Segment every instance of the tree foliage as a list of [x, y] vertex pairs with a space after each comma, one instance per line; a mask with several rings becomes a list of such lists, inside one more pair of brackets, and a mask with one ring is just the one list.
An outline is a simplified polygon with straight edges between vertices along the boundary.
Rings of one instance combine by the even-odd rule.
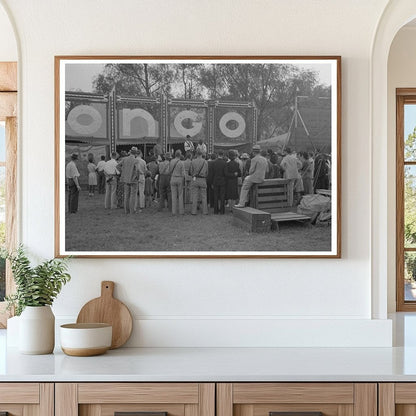
[[93, 82], [94, 88], [97, 93], [108, 93], [115, 87], [118, 94], [124, 96], [137, 96], [156, 97], [163, 93], [172, 98], [224, 100], [253, 102], [258, 110], [258, 139], [267, 138], [273, 135], [287, 132], [293, 115], [295, 96], [330, 97], [330, 87], [319, 84], [316, 71], [310, 70], [297, 65], [285, 64], [169, 64], [126, 64], [107, 64], [102, 73], [98, 75]]
[[139, 95], [149, 97], [154, 97], [162, 93], [169, 95], [171, 82], [173, 81], [175, 75], [171, 65], [161, 64], [109, 64], [105, 65], [103, 73], [98, 75], [93, 82], [95, 90], [100, 93], [109, 93], [115, 87], [118, 94], [126, 96], [135, 96]]

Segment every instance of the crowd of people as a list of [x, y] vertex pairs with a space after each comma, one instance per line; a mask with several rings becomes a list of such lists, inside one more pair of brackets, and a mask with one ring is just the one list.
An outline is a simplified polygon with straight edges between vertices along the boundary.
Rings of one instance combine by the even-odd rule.
[[[174, 215], [184, 215], [187, 203], [191, 206], [190, 213], [195, 216], [199, 211], [206, 216], [212, 208], [214, 214], [225, 214], [227, 206], [230, 211], [235, 207], [243, 207], [248, 203], [250, 187], [254, 184], [260, 184], [266, 179], [283, 178], [288, 180], [288, 190], [290, 205], [296, 205], [303, 194], [312, 194], [316, 188], [328, 189], [330, 180], [330, 159], [322, 154], [315, 155], [310, 152], [296, 152], [287, 147], [281, 153], [270, 150], [261, 150], [260, 146], [254, 144], [251, 154], [245, 153], [240, 154], [237, 150], [219, 151], [208, 155], [205, 143], [201, 140], [196, 147], [187, 136], [184, 155], [181, 150], [162, 153], [157, 144], [145, 160], [141, 151], [135, 145], [127, 152], [113, 152], [107, 161], [104, 154], [99, 162], [95, 165], [93, 154], [88, 154], [88, 195], [93, 198], [96, 193], [105, 194], [103, 207], [110, 210], [122, 208], [126, 214], [139, 213], [151, 206], [157, 206], [159, 211], [168, 210]], [[68, 193], [68, 212], [74, 213], [78, 212], [78, 199], [81, 188], [79, 180], [80, 174], [77, 166], [78, 154], [74, 153], [66, 167], [66, 177]]]

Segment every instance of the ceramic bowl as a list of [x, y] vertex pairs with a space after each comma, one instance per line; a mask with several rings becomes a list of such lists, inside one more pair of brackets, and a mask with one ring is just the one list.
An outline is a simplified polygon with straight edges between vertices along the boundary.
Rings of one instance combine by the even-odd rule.
[[61, 325], [60, 330], [60, 334], [61, 348], [65, 354], [73, 356], [90, 356], [103, 354], [110, 348], [112, 339], [112, 326], [105, 323], [72, 323], [70, 324]]

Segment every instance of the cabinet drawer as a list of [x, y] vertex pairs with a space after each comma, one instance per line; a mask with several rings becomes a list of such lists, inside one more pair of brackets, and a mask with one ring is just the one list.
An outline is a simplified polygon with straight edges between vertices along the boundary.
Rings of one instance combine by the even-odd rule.
[[56, 411], [56, 416], [73, 416], [77, 415], [84, 416], [96, 415], [105, 416], [113, 416], [118, 413], [137, 413], [141, 416], [156, 416], [160, 415], [173, 416], [215, 416], [215, 384], [211, 383], [60, 383], [55, 385]]
[[295, 416], [377, 416], [377, 385], [373, 383], [233, 383], [222, 383], [217, 385], [217, 416], [278, 416], [282, 415]]

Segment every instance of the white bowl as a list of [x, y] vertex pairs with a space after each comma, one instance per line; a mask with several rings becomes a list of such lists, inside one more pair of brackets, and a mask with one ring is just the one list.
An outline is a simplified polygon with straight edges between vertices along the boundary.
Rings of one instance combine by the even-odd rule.
[[112, 326], [105, 323], [73, 323], [69, 324], [61, 325], [60, 330], [60, 334], [61, 348], [65, 354], [75, 356], [91, 356], [105, 353], [111, 346], [112, 336]]

